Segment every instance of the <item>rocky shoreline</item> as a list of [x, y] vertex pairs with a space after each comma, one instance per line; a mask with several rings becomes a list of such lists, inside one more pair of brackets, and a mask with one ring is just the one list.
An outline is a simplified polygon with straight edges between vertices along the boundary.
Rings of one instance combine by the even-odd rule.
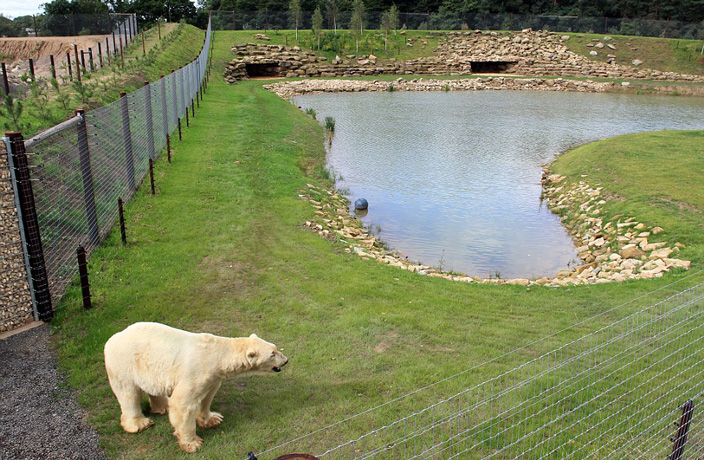
[[583, 181], [576, 184], [570, 184], [565, 176], [551, 174], [546, 170], [543, 179], [543, 198], [551, 210], [559, 215], [572, 236], [582, 264], [561, 270], [554, 277], [506, 279], [482, 278], [465, 274], [444, 272], [434, 267], [411, 261], [400, 253], [387, 250], [381, 241], [369, 233], [358, 219], [350, 214], [347, 199], [339, 193], [310, 184], [299, 196], [312, 204], [318, 219], [304, 222], [303, 227], [313, 231], [325, 238], [346, 244], [345, 252], [426, 276], [471, 283], [488, 284], [564, 286], [613, 282], [622, 282], [627, 280], [656, 278], [673, 269], [690, 269], [691, 262], [673, 257], [686, 245], [677, 242], [671, 247], [664, 241], [654, 241], [665, 232], [661, 227], [649, 227], [631, 217], [618, 216], [608, 219], [603, 214], [603, 205], [607, 202], [602, 187], [593, 187]]

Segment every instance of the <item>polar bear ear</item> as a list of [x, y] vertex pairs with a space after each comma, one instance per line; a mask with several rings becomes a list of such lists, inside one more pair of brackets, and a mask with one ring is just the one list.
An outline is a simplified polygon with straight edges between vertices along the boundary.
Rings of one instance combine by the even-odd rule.
[[249, 338], [258, 338], [258, 336], [256, 334], [252, 333]]
[[246, 354], [248, 360], [251, 365], [255, 364], [254, 363], [254, 361], [257, 356], [257, 351], [254, 349], [249, 349]]

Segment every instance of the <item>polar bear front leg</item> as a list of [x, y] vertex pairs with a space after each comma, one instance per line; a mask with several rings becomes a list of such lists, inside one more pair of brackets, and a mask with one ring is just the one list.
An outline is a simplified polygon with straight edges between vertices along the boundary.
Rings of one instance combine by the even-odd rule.
[[217, 381], [206, 395], [199, 407], [197, 418], [198, 425], [203, 428], [211, 428], [217, 426], [222, 423], [223, 417], [221, 413], [209, 411], [213, 399], [216, 393], [219, 389], [221, 385], [221, 381]]
[[113, 372], [108, 372], [110, 385], [120, 405], [121, 411], [120, 423], [124, 430], [130, 433], [137, 433], [147, 428], [153, 424], [152, 420], [144, 416], [141, 409], [142, 390], [131, 382], [127, 382], [118, 378]]
[[179, 446], [182, 450], [191, 453], [195, 452], [203, 445], [203, 440], [196, 435], [196, 416], [198, 409], [198, 400], [194, 400], [194, 392], [189, 388], [175, 388], [169, 400], [169, 418], [171, 423], [174, 428], [174, 434], [177, 438]]

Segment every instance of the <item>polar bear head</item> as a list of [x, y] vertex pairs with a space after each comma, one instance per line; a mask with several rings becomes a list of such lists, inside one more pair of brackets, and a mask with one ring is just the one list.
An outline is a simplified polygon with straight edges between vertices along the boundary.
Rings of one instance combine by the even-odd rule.
[[248, 373], [261, 373], [280, 372], [282, 367], [288, 363], [288, 358], [280, 352], [274, 344], [264, 341], [255, 334], [252, 334], [247, 340], [246, 358], [250, 367]]

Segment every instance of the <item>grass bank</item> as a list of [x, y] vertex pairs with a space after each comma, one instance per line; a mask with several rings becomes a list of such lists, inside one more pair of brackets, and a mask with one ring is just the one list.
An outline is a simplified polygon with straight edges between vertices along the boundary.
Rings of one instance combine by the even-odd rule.
[[[157, 194], [152, 197], [144, 187], [127, 207], [128, 246], [123, 247], [114, 233], [93, 256], [89, 265], [95, 308], [83, 312], [79, 288], [71, 287], [62, 302], [52, 328], [60, 362], [111, 458], [130, 459], [199, 458], [246, 458], [247, 451], [259, 452], [497, 357], [502, 358], [418, 394], [312, 437], [309, 451], [319, 453], [436, 400], [491, 377], [545, 351], [628, 314], [644, 302], [649, 304], [704, 279], [687, 273], [670, 274], [658, 280], [559, 289], [472, 285], [424, 277], [366, 260], [345, 252], [343, 246], [308, 231], [301, 224], [316, 217], [310, 204], [298, 196], [309, 191], [308, 185], [331, 186], [322, 169], [325, 154], [320, 124], [261, 87], [263, 81], [247, 81], [230, 87], [219, 77], [236, 37], [231, 33], [216, 32], [213, 77], [204, 101], [181, 142], [174, 141], [173, 163], [157, 162]], [[185, 329], [234, 336], [257, 334], [281, 347], [292, 362], [277, 376], [227, 380], [214, 400], [214, 408], [224, 414], [225, 422], [215, 430], [198, 430], [206, 445], [195, 455], [180, 453], [166, 416], [155, 416], [155, 426], [137, 435], [126, 434], [119, 426], [119, 407], [109, 387], [103, 364], [102, 348], [109, 336], [136, 321], [157, 321]], [[588, 327], [571, 325], [601, 313]], [[640, 304], [627, 303], [643, 295]], [[701, 180], [691, 185], [701, 191]]]

